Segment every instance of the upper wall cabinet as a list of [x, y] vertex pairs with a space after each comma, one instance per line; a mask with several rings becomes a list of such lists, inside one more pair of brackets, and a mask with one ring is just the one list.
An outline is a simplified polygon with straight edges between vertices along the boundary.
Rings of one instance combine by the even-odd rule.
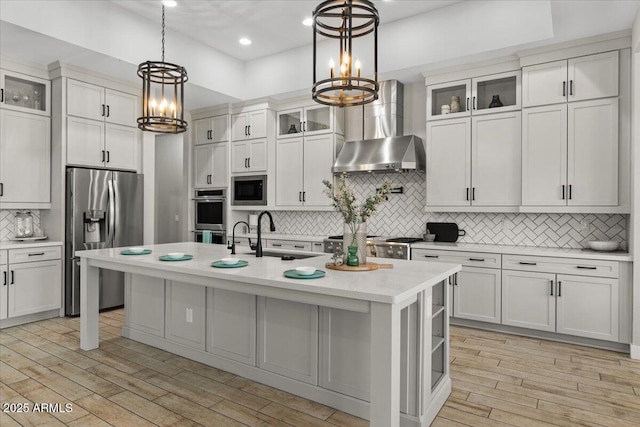
[[523, 106], [527, 107], [593, 99], [618, 96], [619, 56], [619, 51], [608, 52], [530, 66], [523, 68]]
[[67, 80], [67, 114], [73, 116], [79, 117], [127, 126], [136, 126], [136, 97], [132, 95], [122, 92], [71, 79]]
[[194, 125], [195, 130], [194, 145], [206, 144], [211, 143], [228, 141], [228, 115], [221, 115], [213, 117], [195, 120]]
[[517, 110], [521, 109], [521, 72], [519, 71], [508, 72], [468, 79], [427, 86], [427, 120], [432, 120], [465, 117], [471, 115], [477, 115]]
[[0, 70], [0, 107], [2, 108], [42, 115], [50, 116], [50, 81], [27, 75], [6, 70]]
[[335, 114], [335, 109], [328, 106], [320, 105], [316, 105], [284, 110], [277, 113], [277, 139], [290, 137], [303, 136], [307, 136], [337, 132], [342, 134], [342, 120], [337, 120], [340, 115]]
[[231, 115], [232, 127], [232, 140], [235, 141], [262, 138], [267, 138], [267, 109], [260, 109], [262, 110], [250, 111]]

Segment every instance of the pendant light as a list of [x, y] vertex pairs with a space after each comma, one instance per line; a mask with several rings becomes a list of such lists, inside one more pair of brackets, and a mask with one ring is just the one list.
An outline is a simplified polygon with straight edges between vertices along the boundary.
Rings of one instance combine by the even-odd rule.
[[[362, 105], [375, 101], [378, 97], [379, 87], [377, 77], [377, 33], [379, 22], [379, 14], [372, 1], [364, 0], [327, 0], [318, 5], [313, 14], [313, 75], [312, 98], [319, 103], [332, 106], [345, 107]], [[337, 67], [333, 58], [329, 58], [328, 67], [323, 69], [325, 74], [328, 70], [329, 78], [318, 79], [318, 35], [339, 41], [339, 48], [337, 52]], [[362, 65], [353, 48], [353, 39], [364, 37], [372, 34], [371, 48], [370, 52], [360, 51], [361, 55], [367, 54], [372, 56], [362, 56], [372, 62], [369, 69], [374, 77], [370, 78], [362, 77]], [[359, 47], [364, 43], [358, 42]]]
[[[188, 79], [187, 72], [184, 67], [166, 62], [164, 58], [165, 26], [165, 7], [163, 4], [162, 9], [162, 61], [147, 61], [139, 65], [137, 74], [142, 78], [142, 116], [137, 119], [138, 126], [141, 130], [162, 133], [181, 133], [186, 131], [188, 125], [184, 118], [184, 84]], [[160, 94], [160, 99], [156, 100], [154, 94]]]

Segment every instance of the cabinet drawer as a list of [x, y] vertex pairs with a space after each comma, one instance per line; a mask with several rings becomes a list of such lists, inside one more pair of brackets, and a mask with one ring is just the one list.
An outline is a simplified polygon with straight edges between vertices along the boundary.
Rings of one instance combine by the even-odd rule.
[[7, 251], [0, 251], [0, 265], [4, 265], [7, 264]]
[[584, 259], [540, 257], [531, 256], [504, 255], [503, 260], [503, 268], [510, 270], [541, 272], [556, 273], [578, 275], [618, 278], [619, 274], [619, 263], [615, 261], [608, 261]]
[[61, 246], [49, 246], [47, 247], [40, 247], [25, 249], [17, 249], [9, 250], [8, 260], [12, 264], [36, 261], [53, 260], [57, 260], [61, 259]]
[[275, 240], [269, 239], [267, 246], [268, 248], [279, 249], [291, 250], [304, 251], [312, 251], [312, 246], [311, 242], [303, 241], [297, 241]]
[[419, 260], [443, 262], [459, 263], [464, 266], [473, 267], [496, 268], [501, 268], [501, 254], [470, 252], [459, 252], [425, 249], [417, 249], [412, 249], [412, 260]]

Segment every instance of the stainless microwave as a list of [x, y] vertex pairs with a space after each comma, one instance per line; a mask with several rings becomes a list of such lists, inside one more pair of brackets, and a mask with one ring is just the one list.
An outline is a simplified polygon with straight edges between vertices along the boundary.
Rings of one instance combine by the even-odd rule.
[[231, 178], [231, 191], [232, 195], [231, 202], [232, 205], [246, 205], [250, 206], [255, 205], [267, 205], [267, 175], [257, 175], [253, 176], [236, 176]]

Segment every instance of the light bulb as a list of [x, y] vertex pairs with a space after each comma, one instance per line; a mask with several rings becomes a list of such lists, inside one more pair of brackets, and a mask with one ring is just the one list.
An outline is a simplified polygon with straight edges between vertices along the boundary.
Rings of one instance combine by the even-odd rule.
[[332, 71], [335, 67], [335, 63], [332, 57], [331, 57], [329, 61], [329, 66], [331, 70], [332, 68]]
[[347, 65], [350, 63], [350, 57], [348, 53], [346, 51], [343, 55], [343, 59], [342, 62]]
[[152, 117], [153, 116], [155, 115], [155, 111], [157, 104], [155, 99], [153, 98], [152, 98], [149, 103], [150, 108], [151, 112]]
[[361, 65], [361, 64], [358, 58], [355, 63], [356, 73], [357, 71], [357, 77], [360, 77]]

